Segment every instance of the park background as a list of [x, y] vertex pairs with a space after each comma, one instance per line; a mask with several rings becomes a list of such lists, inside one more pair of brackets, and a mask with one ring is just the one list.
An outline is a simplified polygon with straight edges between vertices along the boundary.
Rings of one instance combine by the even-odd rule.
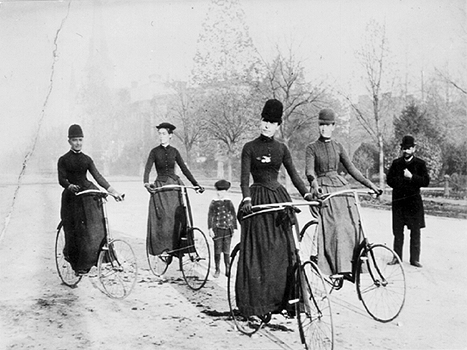
[[[432, 181], [427, 195], [456, 200], [465, 198], [467, 165], [466, 5], [464, 1], [325, 1], [242, 1], [236, 0], [182, 1], [4, 1], [0, 3], [1, 39], [2, 45], [0, 91], [1, 128], [0, 133], [1, 183], [21, 185], [29, 177], [34, 181], [56, 181], [56, 161], [69, 148], [66, 138], [68, 126], [73, 123], [82, 124], [85, 135], [84, 152], [92, 156], [98, 168], [105, 176], [141, 177], [149, 151], [158, 144], [156, 125], [167, 120], [178, 126], [172, 143], [180, 150], [191, 171], [206, 185], [219, 178], [226, 178], [237, 184], [239, 177], [239, 154], [244, 143], [257, 136], [261, 110], [266, 99], [277, 98], [284, 103], [284, 120], [276, 137], [289, 146], [300, 174], [304, 177], [305, 146], [317, 138], [317, 113], [322, 108], [331, 107], [339, 114], [335, 139], [341, 142], [359, 169], [384, 189], [386, 172], [392, 160], [399, 155], [399, 145], [402, 135], [412, 133], [417, 140], [418, 155], [427, 161]], [[290, 186], [288, 177], [282, 174], [284, 183]]]

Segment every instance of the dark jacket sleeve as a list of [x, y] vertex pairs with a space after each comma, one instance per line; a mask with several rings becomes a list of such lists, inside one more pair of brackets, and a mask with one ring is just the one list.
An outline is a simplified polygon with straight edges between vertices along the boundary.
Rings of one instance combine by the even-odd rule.
[[104, 177], [100, 174], [91, 158], [89, 158], [89, 164], [88, 169], [91, 174], [98, 184], [102, 187], [107, 190], [110, 186], [110, 185]]
[[392, 188], [399, 188], [403, 186], [404, 182], [404, 178], [403, 174], [399, 169], [398, 161], [394, 160], [391, 165], [388, 172], [387, 177], [387, 184]]
[[155, 154], [154, 149], [150, 151], [145, 167], [143, 178], [143, 183], [149, 183], [149, 176], [152, 168], [155, 161]]
[[250, 197], [250, 190], [249, 186], [251, 166], [251, 150], [248, 143], [243, 147], [241, 157], [241, 174], [240, 185], [243, 197], [243, 198]]
[[180, 154], [178, 150], [176, 148], [176, 162], [179, 166], [182, 172], [193, 185], [193, 186], [197, 186], [199, 185], [190, 171], [186, 165]]
[[284, 149], [284, 155], [283, 162], [284, 166], [288, 173], [294, 185], [302, 196], [303, 196], [308, 192], [304, 183], [297, 172], [293, 163], [292, 157], [288, 148], [286, 145], [283, 145]]
[[364, 177], [362, 173], [357, 169], [348, 156], [345, 150], [340, 143], [338, 143], [340, 151], [339, 150], [340, 156], [340, 161], [351, 176], [365, 186], [371, 188], [372, 184], [371, 181]]
[[413, 174], [413, 176], [411, 180], [413, 184], [417, 187], [427, 187], [429, 184], [430, 180], [425, 161], [419, 160], [418, 163], [419, 163], [417, 167], [417, 172]]
[[305, 171], [306, 176], [311, 186], [312, 181], [317, 178], [315, 167], [315, 153], [312, 144], [309, 144], [306, 148], [306, 156], [305, 160], [306, 164]]
[[65, 165], [65, 161], [63, 157], [60, 157], [58, 161], [58, 166], [57, 164], [58, 172], [58, 179], [59, 183], [62, 187], [66, 189], [71, 183], [68, 181], [66, 168]]

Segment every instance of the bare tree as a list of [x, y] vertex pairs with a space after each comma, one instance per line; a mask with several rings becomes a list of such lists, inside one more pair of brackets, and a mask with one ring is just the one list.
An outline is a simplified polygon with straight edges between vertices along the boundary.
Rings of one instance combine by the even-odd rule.
[[380, 188], [385, 188], [384, 173], [384, 139], [385, 135], [393, 135], [386, 130], [391, 124], [389, 119], [397, 101], [392, 95], [391, 90], [391, 83], [389, 78], [389, 46], [385, 30], [385, 26], [374, 21], [370, 21], [367, 26], [366, 33], [362, 47], [357, 53], [357, 57], [363, 68], [365, 73], [365, 83], [369, 98], [367, 99], [360, 99], [359, 103], [354, 103], [348, 96], [344, 96], [352, 108], [357, 119], [366, 132], [369, 134], [377, 146], [379, 155], [379, 184]]
[[205, 105], [206, 121], [206, 129], [211, 139], [219, 142], [225, 146], [224, 151], [227, 164], [227, 175], [229, 180], [232, 181], [232, 161], [240, 153], [240, 149], [244, 142], [251, 137], [252, 130], [256, 130], [254, 121], [251, 117], [254, 113], [255, 107], [258, 103], [247, 87], [231, 87], [220, 87], [211, 91]]
[[187, 155], [186, 160], [189, 167], [192, 166], [193, 157], [192, 152], [193, 148], [197, 142], [204, 138], [204, 133], [206, 124], [199, 97], [200, 97], [196, 90], [187, 88], [185, 83], [173, 83], [172, 85], [176, 92], [173, 103], [168, 113], [174, 114], [175, 119], [179, 121], [181, 126], [175, 134], [178, 139], [183, 143]]
[[325, 94], [325, 90], [323, 82], [318, 82], [315, 86], [306, 81], [304, 74], [304, 68], [301, 61], [295, 57], [291, 48], [286, 56], [279, 52], [271, 64], [265, 63], [266, 69], [266, 75], [264, 79], [258, 87], [262, 95], [267, 99], [272, 98], [276, 98], [282, 102], [284, 106], [283, 119], [279, 132], [285, 144], [289, 145], [291, 138], [300, 129], [308, 125], [311, 121], [311, 117], [317, 115], [317, 112], [324, 102]]

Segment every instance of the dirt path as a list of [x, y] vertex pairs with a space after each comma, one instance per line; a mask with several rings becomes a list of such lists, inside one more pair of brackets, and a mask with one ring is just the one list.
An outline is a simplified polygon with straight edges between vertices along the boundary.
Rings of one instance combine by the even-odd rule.
[[[255, 349], [300, 349], [296, 321], [276, 317], [272, 324], [277, 326], [250, 338], [239, 334], [223, 315], [228, 311], [225, 288], [225, 277], [209, 280], [205, 288], [198, 292], [191, 291], [182, 281], [180, 271], [173, 265], [170, 270], [168, 282], [160, 283], [148, 270], [144, 252], [147, 196], [139, 183], [121, 183], [116, 185], [128, 194], [125, 203], [109, 202], [109, 219], [114, 235], [128, 240], [137, 253], [140, 270], [137, 284], [131, 295], [125, 301], [113, 300], [102, 294], [97, 278], [85, 277], [74, 290], [61, 285], [56, 272], [53, 249], [56, 224], [58, 220], [60, 189], [57, 185], [30, 185], [22, 187], [7, 231], [0, 244], [0, 349]], [[467, 239], [466, 220], [427, 217], [427, 227], [423, 233], [423, 269], [417, 269], [405, 264], [408, 287], [406, 304], [402, 313], [395, 321], [385, 324], [376, 322], [367, 315], [357, 298], [353, 284], [349, 284], [333, 295], [333, 309], [336, 337], [336, 349], [465, 349], [467, 342], [467, 297], [465, 291], [467, 284], [467, 273], [463, 268]], [[390, 212], [366, 209], [367, 225], [372, 233], [371, 239], [376, 242], [390, 242]], [[214, 193], [209, 191], [201, 196], [192, 196], [196, 223], [204, 229], [207, 207]], [[305, 220], [306, 213], [301, 213], [300, 221]], [[238, 201], [238, 195], [232, 195], [232, 200]]]

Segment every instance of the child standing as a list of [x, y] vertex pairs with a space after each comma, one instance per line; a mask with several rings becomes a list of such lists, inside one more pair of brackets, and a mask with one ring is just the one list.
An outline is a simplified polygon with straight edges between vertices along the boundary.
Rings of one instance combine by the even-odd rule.
[[214, 278], [218, 277], [220, 273], [220, 265], [221, 253], [224, 253], [225, 274], [228, 275], [229, 263], [229, 259], [231, 240], [235, 230], [237, 230], [237, 222], [235, 209], [233, 203], [227, 196], [227, 192], [231, 185], [229, 181], [221, 179], [214, 184], [217, 191], [217, 197], [211, 201], [208, 213], [208, 226], [210, 237], [213, 238], [214, 244], [215, 269]]

